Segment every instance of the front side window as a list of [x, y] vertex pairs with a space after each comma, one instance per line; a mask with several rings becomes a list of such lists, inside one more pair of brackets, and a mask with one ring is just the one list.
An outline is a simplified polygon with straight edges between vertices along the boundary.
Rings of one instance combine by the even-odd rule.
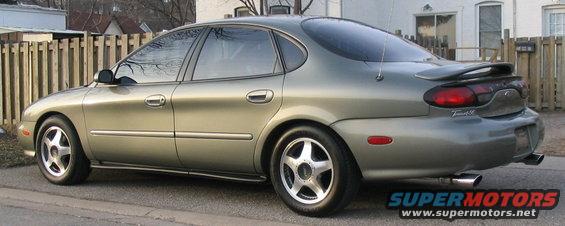
[[[499, 49], [502, 37], [502, 5], [485, 5], [483, 6], [479, 6], [479, 47], [484, 48], [488, 48]], [[489, 51], [486, 52], [487, 56], [489, 56], [493, 53]]]
[[270, 35], [267, 31], [248, 28], [242, 28], [227, 27], [223, 28], [212, 28], [203, 46], [195, 68], [193, 80], [215, 79], [251, 76], [273, 74], [276, 68], [277, 63], [276, 56], [271, 39]]
[[[413, 43], [386, 32], [367, 25], [348, 20], [329, 18], [318, 18], [314, 19], [309, 19], [303, 22], [302, 26], [305, 32], [315, 41], [328, 50], [334, 53], [344, 57], [359, 61], [378, 62], [427, 61], [425, 60], [437, 59], [434, 55]], [[383, 50], [385, 54], [383, 59]]]
[[144, 83], [167, 82], [175, 81], [182, 66], [184, 60], [190, 48], [202, 29], [197, 29], [183, 30], [168, 34], [158, 38], [121, 63], [116, 73], [116, 79], [120, 85]]

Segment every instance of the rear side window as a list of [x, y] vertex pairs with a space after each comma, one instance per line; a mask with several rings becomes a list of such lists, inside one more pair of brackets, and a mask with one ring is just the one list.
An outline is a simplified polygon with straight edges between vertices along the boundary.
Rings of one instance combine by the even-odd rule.
[[[419, 61], [424, 61], [433, 59], [437, 59], [434, 55], [413, 43], [381, 30], [359, 23], [347, 20], [330, 18], [317, 18], [305, 20], [302, 24], [304, 31], [319, 44], [330, 51], [347, 58], [360, 61], [379, 62], [383, 61], [388, 62]], [[382, 55], [385, 44], [386, 39], [386, 46], [384, 60]]]
[[275, 35], [286, 67], [286, 71], [291, 71], [296, 69], [302, 65], [306, 59], [305, 50], [304, 50], [296, 44], [280, 34]]
[[270, 34], [266, 31], [257, 29], [225, 27], [226, 28], [214, 28], [210, 31], [199, 56], [196, 66], [193, 80], [215, 79], [228, 78], [273, 74], [277, 63], [276, 56]]

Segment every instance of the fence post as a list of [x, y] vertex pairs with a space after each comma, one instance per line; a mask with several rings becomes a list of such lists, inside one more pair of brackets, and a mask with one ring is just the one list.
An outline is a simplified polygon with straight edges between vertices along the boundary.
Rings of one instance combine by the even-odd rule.
[[541, 37], [536, 37], [535, 40], [536, 50], [535, 48], [534, 58], [530, 60], [531, 65], [532, 77], [534, 81], [530, 83], [530, 90], [534, 97], [534, 102], [535, 108], [538, 112], [542, 109], [541, 98], [541, 76], [543, 68], [542, 62], [543, 54], [542, 56], [543, 48], [543, 41]]
[[12, 93], [11, 78], [10, 67], [11, 45], [9, 44], [4, 44], [4, 54], [5, 52], [4, 59], [4, 87], [3, 87], [5, 92], [4, 101], [6, 103], [5, 110], [5, 117], [7, 121], [7, 123], [5, 124], [11, 125], [13, 124], [12, 109], [12, 104], [11, 91]]
[[108, 68], [112, 67], [117, 61], [116, 52], [117, 54], [116, 41], [116, 37], [117, 36], [113, 35], [109, 37], [109, 54], [108, 59], [109, 57], [108, 64]]
[[52, 62], [51, 87], [51, 92], [54, 93], [58, 91], [59, 91], [59, 79], [60, 81], [59, 74], [59, 41], [57, 40], [53, 40], [52, 43], [52, 55], [51, 53], [52, 58]]
[[81, 70], [80, 72], [81, 67], [81, 63], [80, 59], [81, 59], [80, 51], [81, 45], [80, 38], [73, 38], [71, 43], [73, 50], [73, 69], [72, 76], [70, 76], [70, 77], [72, 81], [72, 87], [76, 87], [80, 86], [80, 80]]
[[510, 31], [509, 29], [505, 29], [504, 32], [503, 42], [502, 51], [501, 49], [502, 54], [501, 59], [505, 62], [509, 62], [509, 45], [510, 35]]
[[561, 47], [559, 63], [560, 69], [558, 73], [557, 72], [558, 78], [557, 82], [558, 81], [560, 85], [559, 93], [560, 95], [560, 105], [561, 111], [565, 111], [565, 40], [562, 36], [560, 39], [561, 43]]
[[128, 35], [125, 34], [120, 36], [120, 60], [125, 58], [128, 55], [129, 51], [128, 52], [129, 46], [129, 39]]
[[69, 79], [69, 39], [63, 39], [61, 45], [62, 43], [62, 64], [61, 62], [62, 75], [60, 79], [60, 86], [62, 90], [70, 88]]
[[22, 45], [23, 45], [21, 49], [22, 55], [22, 82], [23, 96], [22, 100], [23, 102], [22, 107], [25, 108], [31, 103], [30, 95], [31, 96], [30, 84], [31, 78], [30, 80], [31, 75], [30, 73], [31, 65], [31, 61], [29, 51], [29, 43], [27, 42], [23, 42]]
[[105, 55], [105, 46], [106, 48], [105, 41], [105, 37], [106, 36], [102, 35], [97, 37], [98, 41], [97, 56], [97, 71], [100, 71], [104, 69], [105, 67], [104, 63]]
[[548, 57], [546, 58], [549, 64], [548, 69], [549, 69], [547, 73], [545, 75], [547, 82], [548, 87], [544, 87], [544, 90], [546, 90], [545, 94], [549, 94], [546, 96], [548, 100], [548, 107], [550, 111], [554, 111], [555, 109], [555, 104], [556, 100], [555, 95], [555, 74], [556, 64], [555, 49], [556, 47], [555, 36], [551, 36], [548, 48]]
[[3, 105], [3, 94], [4, 90], [3, 85], [3, 53], [2, 55], [3, 49], [1, 44], [0, 47], [0, 125], [4, 124]]
[[21, 97], [20, 92], [20, 43], [15, 43], [12, 47], [14, 53], [13, 62], [13, 90], [14, 104], [13, 108], [14, 116], [16, 122], [19, 121], [20, 115], [20, 101]]
[[32, 93], [32, 99], [31, 97], [32, 102], [37, 100], [39, 97], [39, 47], [37, 42], [33, 42], [32, 47], [32, 75], [31, 79], [32, 87], [31, 85]]
[[90, 83], [91, 79], [90, 79], [92, 75], [94, 70], [93, 65], [93, 37], [91, 37], [91, 33], [87, 31], [87, 32], [84, 33], [84, 41], [83, 39], [84, 46], [83, 55], [84, 53], [83, 62], [83, 68], [84, 72], [83, 77], [83, 84], [87, 84]]
[[41, 90], [41, 97], [43, 97], [49, 94], [48, 84], [50, 83], [48, 81], [49, 77], [49, 43], [45, 41], [43, 42], [42, 43], [42, 70], [41, 81], [43, 84]]

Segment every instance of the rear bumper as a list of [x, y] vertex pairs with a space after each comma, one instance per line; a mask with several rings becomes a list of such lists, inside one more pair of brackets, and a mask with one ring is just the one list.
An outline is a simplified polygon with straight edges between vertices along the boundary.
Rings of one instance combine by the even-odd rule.
[[[350, 148], [366, 180], [411, 178], [445, 176], [469, 170], [481, 170], [495, 167], [522, 160], [534, 151], [544, 138], [544, 127], [537, 113], [527, 108], [523, 113], [507, 117], [492, 119], [488, 119], [477, 117], [462, 117], [458, 118], [440, 117], [427, 117], [345, 120], [334, 123], [332, 127], [346, 142]], [[516, 128], [528, 127], [531, 148], [517, 152]], [[367, 144], [367, 136], [382, 135], [393, 137], [394, 141], [389, 145], [375, 146]]]

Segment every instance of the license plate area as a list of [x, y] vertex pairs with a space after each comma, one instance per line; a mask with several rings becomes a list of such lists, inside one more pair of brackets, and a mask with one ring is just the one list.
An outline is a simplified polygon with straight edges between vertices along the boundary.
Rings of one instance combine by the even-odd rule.
[[525, 127], [520, 127], [515, 130], [516, 142], [516, 149], [515, 151], [516, 155], [517, 155], [530, 152], [532, 150], [531, 143], [531, 139], [529, 129], [530, 126], [523, 126]]

